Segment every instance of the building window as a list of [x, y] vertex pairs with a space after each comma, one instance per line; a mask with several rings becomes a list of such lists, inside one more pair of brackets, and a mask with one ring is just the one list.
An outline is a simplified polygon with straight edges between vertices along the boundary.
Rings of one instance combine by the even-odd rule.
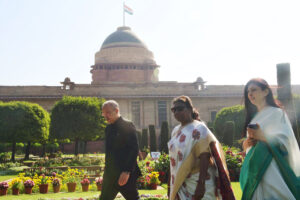
[[211, 122], [215, 122], [214, 121], [216, 118], [217, 111], [211, 111]]
[[165, 101], [158, 101], [158, 124], [160, 128], [161, 126], [161, 125], [163, 121], [167, 121], [167, 102]]
[[132, 122], [133, 122], [135, 126], [140, 127], [140, 102], [138, 101], [133, 101], [132, 103], [131, 101], [131, 106], [132, 118]]

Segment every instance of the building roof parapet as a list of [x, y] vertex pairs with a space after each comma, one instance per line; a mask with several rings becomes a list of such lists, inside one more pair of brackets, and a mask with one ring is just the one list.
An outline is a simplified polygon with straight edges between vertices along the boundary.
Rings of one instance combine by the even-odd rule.
[[[70, 96], [74, 96], [89, 97], [108, 98], [160, 98], [158, 97], [167, 98], [173, 98], [183, 94], [139, 94], [137, 95], [67, 95]], [[0, 99], [59, 99], [66, 95], [47, 95], [43, 96], [31, 95], [23, 95], [21, 96], [0, 96]], [[192, 95], [194, 94], [187, 95], [190, 97], [242, 97], [240, 93], [234, 93], [230, 94], [213, 94], [215, 95], [206, 94]]]

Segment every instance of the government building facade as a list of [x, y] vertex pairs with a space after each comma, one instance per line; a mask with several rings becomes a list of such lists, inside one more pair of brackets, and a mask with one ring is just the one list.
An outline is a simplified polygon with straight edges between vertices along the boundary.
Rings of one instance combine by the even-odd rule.
[[[94, 97], [116, 100], [120, 105], [121, 115], [126, 118], [133, 121], [138, 129], [146, 128], [151, 124], [155, 125], [158, 130], [163, 121], [168, 121], [170, 128], [178, 124], [171, 113], [172, 99], [180, 95], [187, 95], [193, 100], [194, 106], [198, 109], [201, 119], [207, 122], [213, 121], [218, 111], [225, 107], [241, 104], [243, 100], [243, 85], [207, 85], [205, 81], [200, 77], [193, 82], [181, 83], [174, 81], [159, 81], [159, 70], [160, 66], [155, 62], [153, 54], [147, 47], [132, 31], [129, 27], [119, 27], [116, 31], [109, 35], [104, 41], [100, 49], [95, 55], [95, 64], [91, 66], [92, 79], [90, 84], [78, 84], [67, 78], [57, 86], [0, 86], [0, 101], [27, 101], [37, 103], [49, 111], [50, 111], [56, 101], [60, 100], [65, 95], [73, 96]], [[292, 88], [293, 93], [300, 94], [300, 85], [293, 85]]]

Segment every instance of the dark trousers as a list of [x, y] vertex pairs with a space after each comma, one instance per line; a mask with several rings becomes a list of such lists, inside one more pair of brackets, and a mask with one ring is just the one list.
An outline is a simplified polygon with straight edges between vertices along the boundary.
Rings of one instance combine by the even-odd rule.
[[133, 174], [134, 175], [130, 175], [130, 176], [127, 183], [123, 186], [119, 186], [118, 183], [113, 184], [109, 190], [105, 190], [101, 191], [101, 193], [100, 200], [114, 200], [119, 191], [120, 192], [126, 200], [139, 200], [139, 196], [138, 191], [136, 185], [137, 175]]

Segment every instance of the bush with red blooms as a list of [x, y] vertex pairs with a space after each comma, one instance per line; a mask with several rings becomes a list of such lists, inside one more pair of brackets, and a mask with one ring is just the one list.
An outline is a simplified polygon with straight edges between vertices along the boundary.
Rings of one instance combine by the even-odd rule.
[[227, 145], [223, 145], [223, 150], [225, 153], [226, 161], [230, 177], [231, 181], [239, 181], [239, 178], [240, 172], [244, 158], [244, 152], [242, 152], [239, 148], [226, 146]]

